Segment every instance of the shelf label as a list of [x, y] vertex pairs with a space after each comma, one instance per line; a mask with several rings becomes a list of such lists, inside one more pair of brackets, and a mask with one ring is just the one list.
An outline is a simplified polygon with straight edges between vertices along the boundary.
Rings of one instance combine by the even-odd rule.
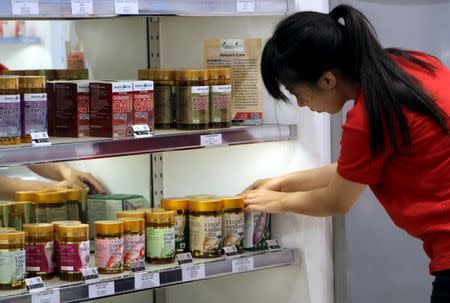
[[56, 289], [51, 289], [32, 294], [31, 299], [31, 303], [60, 303], [60, 292], [59, 288], [54, 288]]
[[131, 266], [131, 270], [134, 274], [135, 273], [141, 272], [146, 270], [145, 264], [144, 260], [140, 260], [140, 261], [133, 262]]
[[200, 138], [201, 147], [202, 146], [212, 146], [219, 145], [223, 144], [222, 135], [223, 134], [213, 134], [209, 135], [202, 135]]
[[84, 268], [86, 269], [82, 269], [82, 273], [83, 279], [84, 280], [86, 284], [97, 282], [101, 279], [100, 278], [98, 272], [96, 268]]
[[189, 265], [193, 263], [193, 259], [191, 253], [188, 252], [188, 253], [177, 254], [176, 257], [177, 263], [178, 261], [179, 266], [184, 266]]
[[153, 288], [161, 286], [160, 285], [160, 277], [159, 273], [145, 272], [141, 273], [139, 273], [135, 274], [135, 288], [136, 290], [141, 289]]
[[93, 0], [71, 0], [71, 4], [72, 14], [75, 15], [93, 15]]
[[38, 15], [39, 13], [39, 1], [37, 0], [11, 0], [12, 14], [13, 15]]
[[114, 282], [103, 282], [105, 283], [101, 283], [89, 285], [89, 290], [88, 288], [89, 295], [89, 299], [91, 299], [101, 297], [114, 295], [115, 291], [114, 286]]
[[253, 0], [236, 0], [237, 13], [251, 13], [255, 12], [255, 1]]
[[36, 293], [45, 290], [44, 284], [42, 278], [40, 277], [33, 277], [35, 278], [31, 278], [25, 279], [25, 281], [26, 287], [30, 294], [31, 293]]
[[46, 146], [50, 146], [51, 144], [50, 139], [47, 133], [48, 132], [34, 132], [36, 133], [31, 133], [30, 135], [32, 139], [32, 146], [35, 147]]
[[148, 125], [144, 124], [140, 125], [132, 125], [132, 129], [134, 138], [142, 138], [151, 137], [153, 136], [150, 129]]
[[138, 0], [115, 0], [115, 14], [120, 15], [130, 15], [139, 14], [139, 7]]
[[254, 258], [252, 257], [247, 257], [238, 259], [232, 261], [232, 272], [235, 273], [239, 273], [253, 270], [254, 268]]
[[223, 248], [224, 252], [226, 258], [231, 258], [235, 257], [239, 255], [239, 253], [235, 245], [231, 245], [233, 246], [228, 246]]
[[278, 241], [279, 240], [273, 239], [266, 241], [267, 245], [269, 251], [277, 251], [282, 250], [282, 249]]
[[203, 279], [205, 278], [205, 264], [188, 264], [190, 265], [183, 266], [182, 269], [182, 281], [185, 282]]

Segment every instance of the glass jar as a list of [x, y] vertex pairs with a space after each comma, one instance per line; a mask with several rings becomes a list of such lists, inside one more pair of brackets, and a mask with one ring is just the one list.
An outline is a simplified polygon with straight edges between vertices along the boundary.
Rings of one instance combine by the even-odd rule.
[[210, 127], [215, 128], [224, 128], [231, 127], [232, 103], [231, 69], [227, 68], [220, 68], [216, 69], [209, 69], [208, 72], [209, 83], [210, 101]]
[[69, 220], [80, 220], [81, 218], [81, 214], [82, 194], [83, 196], [82, 190], [78, 189], [67, 189], [66, 192], [66, 202], [67, 214], [66, 219]]
[[66, 197], [65, 193], [60, 191], [42, 191], [36, 193], [36, 223], [44, 223], [56, 221], [62, 221], [67, 220], [67, 216]]
[[24, 222], [27, 223], [35, 223], [36, 213], [35, 214], [36, 208], [36, 191], [17, 191], [15, 195], [15, 201], [18, 202], [30, 202], [29, 211], [29, 222]]
[[59, 227], [64, 225], [65, 226], [72, 226], [81, 224], [82, 222], [74, 220], [70, 221], [66, 220], [68, 221], [55, 221], [50, 223], [53, 225], [54, 233], [54, 264], [55, 264], [54, 268], [55, 274], [59, 274], [59, 264], [60, 266], [59, 259], [59, 241], [57, 236], [59, 233]]
[[141, 218], [121, 218], [117, 220], [123, 222], [124, 246], [124, 269], [127, 270], [131, 269], [133, 263], [138, 262], [144, 260], [145, 256], [145, 219]]
[[182, 71], [176, 71], [175, 75], [176, 81], [176, 99], [177, 109], [176, 113], [177, 127], [179, 129], [195, 130], [196, 129], [207, 129], [209, 126], [209, 97], [208, 74], [207, 70], [186, 70]]
[[22, 111], [21, 122], [21, 129], [22, 137], [21, 141], [25, 143], [32, 143], [30, 133], [37, 132], [47, 132], [47, 103], [46, 84], [45, 77], [41, 76], [19, 76], [19, 87], [21, 99], [21, 107]]
[[193, 257], [204, 258], [210, 258], [222, 256], [222, 214], [223, 204], [221, 199], [198, 199], [198, 200], [189, 200], [189, 212], [190, 244], [190, 250]]
[[154, 83], [154, 92], [155, 128], [163, 129], [176, 128], [176, 118], [175, 79], [175, 70], [158, 70], [142, 69], [138, 71], [138, 76], [139, 80], [152, 80]]
[[31, 221], [31, 215], [32, 203], [27, 201], [16, 201], [11, 203], [9, 207], [9, 227], [13, 227], [17, 230], [23, 230], [22, 226], [25, 224], [33, 223]]
[[240, 253], [244, 253], [244, 203], [242, 197], [222, 197], [223, 207], [223, 244], [225, 247], [234, 245]]
[[6, 201], [2, 201], [1, 203], [0, 201], [0, 227], [9, 227], [9, 215], [10, 207], [11, 203]]
[[126, 218], [131, 218], [144, 219], [145, 222], [145, 210], [130, 210], [128, 211], [121, 211], [116, 213], [116, 217], [117, 219]]
[[10, 232], [0, 233], [0, 289], [15, 289], [24, 287], [25, 273], [25, 232], [21, 231], [14, 232]]
[[21, 108], [18, 77], [16, 76], [0, 76], [0, 118], [1, 116], [0, 125], [0, 144], [21, 144]]
[[78, 281], [82, 280], [82, 269], [86, 269], [89, 268], [90, 249], [89, 234], [89, 224], [79, 224], [77, 225], [60, 225], [55, 236], [59, 244], [58, 250], [59, 254], [58, 258], [59, 262], [59, 276], [62, 281]]
[[146, 259], [149, 263], [156, 264], [165, 264], [174, 262], [175, 258], [175, 212], [157, 209], [146, 212]]
[[49, 279], [54, 277], [54, 236], [53, 225], [49, 223], [36, 223], [32, 224], [24, 224], [23, 226], [26, 236], [26, 243], [25, 247], [26, 251], [26, 266], [27, 278], [40, 276], [44, 279]]
[[99, 273], [106, 274], [121, 273], [124, 269], [124, 248], [123, 225], [122, 221], [96, 221], [94, 224], [95, 240], [94, 238], [95, 264]]
[[175, 248], [176, 254], [184, 253], [189, 251], [189, 229], [188, 222], [189, 204], [189, 200], [185, 198], [166, 198], [161, 200], [160, 204], [163, 209], [175, 211]]

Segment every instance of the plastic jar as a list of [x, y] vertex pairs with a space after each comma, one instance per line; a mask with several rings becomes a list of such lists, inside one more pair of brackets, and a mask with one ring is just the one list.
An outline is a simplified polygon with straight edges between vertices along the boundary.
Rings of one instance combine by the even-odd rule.
[[14, 232], [10, 232], [0, 233], [0, 289], [12, 289], [21, 288], [24, 286], [25, 274], [25, 232], [21, 231]]
[[67, 214], [66, 219], [69, 220], [80, 220], [81, 218], [82, 195], [82, 190], [76, 189], [69, 189], [67, 190], [66, 191], [66, 204]]
[[23, 228], [26, 234], [26, 243], [25, 247], [26, 251], [26, 270], [28, 278], [40, 276], [44, 279], [48, 279], [53, 278], [54, 274], [54, 234], [53, 225], [49, 223], [35, 223], [33, 224], [24, 224]]
[[146, 259], [149, 263], [156, 264], [165, 264], [174, 262], [175, 258], [175, 211], [170, 211], [155, 209], [155, 210], [146, 212]]
[[176, 114], [177, 128], [190, 130], [201, 129], [207, 129], [209, 126], [209, 97], [208, 74], [207, 70], [184, 70], [182, 71], [176, 71], [175, 75], [176, 81], [176, 99], [177, 109]]
[[223, 246], [230, 246], [234, 245], [240, 253], [244, 252], [244, 210], [244, 203], [241, 197], [222, 197], [223, 207]]
[[10, 207], [11, 203], [9, 202], [0, 202], [0, 227], [9, 227], [9, 215]]
[[67, 220], [66, 193], [59, 191], [42, 191], [36, 193], [36, 223], [44, 223], [56, 221], [62, 221]]
[[98, 273], [107, 274], [118, 273], [123, 272], [124, 268], [124, 248], [123, 225], [122, 221], [95, 221], [94, 226], [95, 238], [94, 242], [95, 260], [95, 265], [98, 269]]
[[36, 208], [36, 191], [17, 191], [15, 195], [15, 201], [18, 202], [30, 202], [30, 206], [29, 213], [30, 221], [24, 223], [35, 223], [36, 217], [36, 212], [35, 214]]
[[267, 243], [266, 241], [271, 239], [271, 214], [267, 213], [253, 212], [246, 212], [245, 215], [245, 223], [244, 248], [247, 250], [258, 250], [267, 249]]
[[190, 239], [190, 250], [193, 257], [204, 258], [210, 258], [222, 256], [222, 214], [223, 204], [221, 199], [200, 199], [198, 200], [189, 200], [189, 217]]
[[163, 209], [175, 211], [175, 248], [176, 254], [188, 252], [189, 250], [189, 228], [188, 223], [189, 203], [189, 199], [185, 198], [166, 198], [161, 200], [160, 204]]
[[121, 211], [116, 213], [116, 217], [117, 219], [126, 218], [144, 219], [145, 222], [145, 210], [130, 210], [128, 211]]
[[82, 280], [82, 269], [89, 268], [90, 249], [89, 234], [89, 224], [79, 224], [77, 225], [60, 225], [56, 236], [59, 246], [59, 275], [60, 279], [66, 281], [77, 281]]
[[11, 202], [9, 208], [9, 226], [14, 228], [18, 230], [22, 230], [23, 225], [26, 224], [32, 223], [31, 216], [32, 203], [31, 202], [21, 201], [20, 202], [16, 201], [17, 202]]
[[124, 248], [124, 269], [128, 270], [131, 269], [133, 263], [136, 262], [141, 261], [145, 259], [145, 219], [141, 218], [121, 218], [117, 220], [123, 222]]
[[209, 83], [210, 103], [210, 127], [215, 128], [224, 128], [231, 127], [232, 96], [231, 75], [231, 69], [227, 68], [221, 68], [219, 69], [209, 69], [208, 72]]
[[175, 80], [175, 70], [157, 70], [143, 69], [138, 71], [138, 76], [139, 80], [152, 80], [154, 83], [154, 93], [155, 115], [155, 128], [163, 129], [176, 128], [176, 119]]
[[21, 143], [21, 108], [18, 77], [16, 76], [0, 76], [0, 116], [2, 117], [0, 127], [0, 144], [17, 144]]
[[53, 225], [54, 235], [54, 255], [55, 273], [56, 275], [59, 271], [59, 239], [58, 234], [59, 236], [59, 227], [63, 225], [68, 226], [78, 225], [82, 223], [79, 221], [73, 220], [75, 221], [55, 221], [51, 223]]

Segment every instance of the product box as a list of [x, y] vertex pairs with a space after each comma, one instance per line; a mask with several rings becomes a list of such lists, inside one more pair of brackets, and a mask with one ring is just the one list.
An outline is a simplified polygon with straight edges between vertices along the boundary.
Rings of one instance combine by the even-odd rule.
[[91, 128], [90, 132], [92, 137], [106, 137], [119, 138], [129, 136], [132, 124], [133, 94], [133, 82], [128, 82], [122, 81], [118, 82], [108, 81], [90, 82], [90, 108]]
[[154, 86], [153, 81], [133, 81], [133, 120], [132, 125], [138, 125], [147, 124], [152, 132], [154, 130], [154, 125], [155, 121], [154, 112]]
[[56, 81], [48, 81], [46, 82], [47, 102], [47, 113], [48, 135], [51, 136], [55, 136], [55, 127], [56, 109], [55, 90], [55, 85]]
[[54, 83], [55, 113], [55, 135], [61, 137], [84, 137], [90, 135], [90, 112], [89, 108], [90, 104], [89, 95], [89, 82], [81, 80], [82, 81], [59, 81]]

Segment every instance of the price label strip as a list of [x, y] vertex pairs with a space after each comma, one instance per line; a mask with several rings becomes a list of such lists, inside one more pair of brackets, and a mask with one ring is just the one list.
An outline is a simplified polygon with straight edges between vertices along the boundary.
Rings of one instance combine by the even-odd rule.
[[50, 146], [51, 144], [50, 139], [47, 133], [48, 132], [34, 132], [36, 133], [31, 133], [30, 135], [32, 139], [32, 146], [35, 147], [46, 146]]
[[152, 137], [153, 135], [148, 125], [132, 125], [132, 129], [134, 138], [141, 138]]
[[273, 240], [268, 240], [266, 241], [267, 245], [269, 251], [277, 251], [282, 250], [282, 249], [279, 243], [276, 239], [271, 239]]
[[101, 283], [89, 285], [88, 293], [89, 295], [89, 299], [91, 299], [101, 297], [114, 295], [115, 291], [114, 286], [114, 282], [103, 282], [105, 283]]
[[253, 0], [236, 0], [237, 13], [254, 13], [255, 11], [255, 1]]
[[206, 274], [205, 273], [205, 264], [194, 264], [190, 263], [192, 264], [188, 264], [181, 267], [182, 269], [182, 281], [185, 282], [203, 279], [205, 279]]
[[227, 258], [231, 258], [239, 256], [239, 253], [235, 245], [231, 245], [233, 246], [228, 246], [223, 248], [225, 257]]
[[37, 293], [33, 293], [31, 297], [31, 303], [59, 303], [61, 302], [60, 297], [60, 290], [57, 288], [53, 289], [50, 289], [42, 291]]
[[135, 282], [135, 289], [145, 289], [159, 287], [160, 285], [160, 275], [159, 273], [145, 272], [139, 272], [141, 273], [136, 273], [134, 278]]
[[93, 15], [93, 0], [71, 0], [71, 6], [72, 14], [75, 15]]
[[30, 294], [31, 293], [35, 293], [40, 292], [45, 290], [44, 284], [42, 278], [40, 277], [36, 277], [32, 278], [26, 279], [25, 280], [26, 287]]
[[38, 15], [39, 13], [39, 1], [37, 0], [11, 0], [12, 15]]
[[100, 281], [100, 278], [98, 272], [96, 268], [88, 268], [86, 269], [82, 269], [82, 273], [83, 279], [84, 280], [86, 284], [94, 283]]
[[139, 14], [139, 1], [137, 0], [115, 0], [115, 14], [120, 15], [132, 15]]
[[202, 135], [200, 138], [200, 145], [203, 146], [213, 146], [222, 145], [223, 143], [223, 141], [222, 134], [213, 134], [209, 135]]
[[193, 259], [191, 253], [184, 253], [180, 254], [177, 254], [176, 257], [177, 262], [181, 267], [186, 266], [192, 264], [193, 264]]
[[146, 270], [145, 264], [146, 263], [142, 260], [134, 262], [133, 262], [131, 266], [131, 271], [134, 273], [141, 272]]
[[254, 258], [252, 257], [246, 257], [244, 258], [236, 259], [232, 261], [232, 272], [234, 273], [238, 273], [250, 271], [254, 269]]

